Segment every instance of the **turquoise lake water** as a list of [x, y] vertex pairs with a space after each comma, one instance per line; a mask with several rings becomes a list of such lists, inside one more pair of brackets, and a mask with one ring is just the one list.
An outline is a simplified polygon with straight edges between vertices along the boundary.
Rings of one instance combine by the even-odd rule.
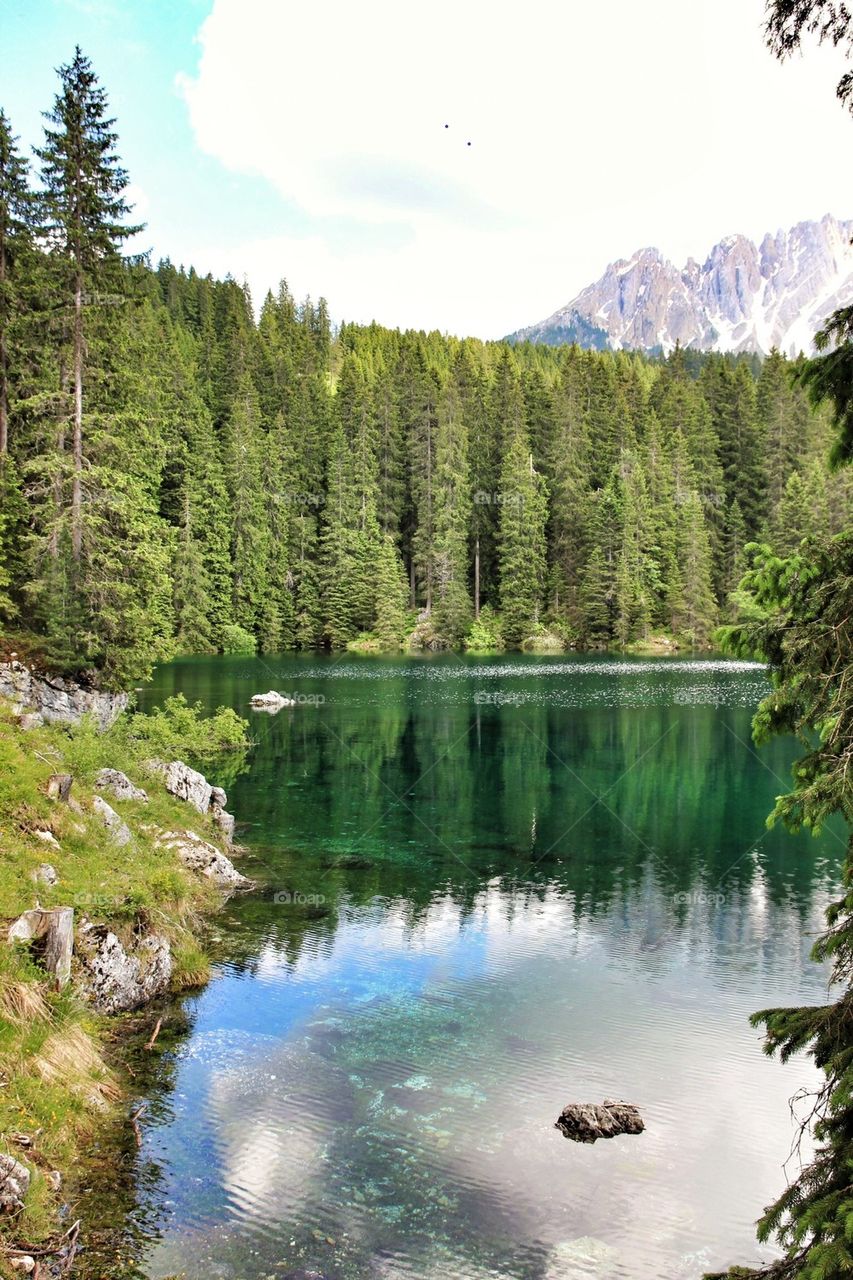
[[[767, 684], [760, 666], [721, 660], [570, 658], [322, 658], [194, 658], [164, 666], [142, 699], [147, 708], [177, 690], [213, 709], [223, 703], [250, 717], [255, 745], [240, 775], [221, 774], [248, 853], [239, 864], [261, 887], [230, 902], [219, 920], [215, 980], [171, 1009], [156, 1077], [141, 1080], [143, 1150], [130, 1152], [132, 1191], [126, 1246], [141, 1276], [250, 1280], [313, 1272], [331, 1278], [696, 1280], [705, 1269], [769, 1256], [755, 1244], [753, 1219], [781, 1188], [794, 1130], [787, 1099], [816, 1079], [806, 1060], [782, 1066], [764, 1057], [747, 1017], [756, 1007], [824, 1000], [827, 974], [807, 957], [838, 879], [844, 843], [832, 830], [818, 840], [765, 830], [765, 817], [788, 778], [793, 744], [752, 748], [749, 719]], [[567, 1141], [553, 1125], [566, 1102], [625, 1097], [643, 1110], [646, 1133], [583, 1147]], [[273, 687], [300, 700], [275, 716], [249, 711], [249, 696]]]

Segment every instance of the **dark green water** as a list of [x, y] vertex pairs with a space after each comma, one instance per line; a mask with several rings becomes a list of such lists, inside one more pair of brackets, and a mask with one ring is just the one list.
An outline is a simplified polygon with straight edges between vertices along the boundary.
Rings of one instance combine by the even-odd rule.
[[[766, 685], [760, 668], [714, 661], [547, 659], [309, 659], [184, 660], [160, 670], [145, 705], [175, 691], [250, 715], [257, 743], [247, 773], [226, 782], [250, 854], [241, 865], [263, 888], [227, 906], [215, 981], [174, 1012], [187, 1020], [151, 1096], [137, 1172], [136, 1242], [145, 1276], [255, 1280], [304, 1268], [332, 1277], [692, 1279], [708, 1267], [765, 1257], [754, 1243], [753, 1218], [780, 1188], [793, 1133], [787, 1098], [815, 1078], [805, 1061], [783, 1067], [764, 1058], [746, 1015], [767, 1004], [823, 999], [827, 975], [807, 957], [838, 877], [843, 843], [832, 831], [818, 841], [765, 830], [764, 818], [787, 781], [791, 752], [783, 742], [756, 756], [749, 741], [750, 715]], [[565, 1102], [623, 1096], [641, 1106], [648, 1131], [593, 1146], [572, 1145], [552, 1125]], [[271, 688], [324, 699], [269, 715], [248, 712], [250, 694]]]

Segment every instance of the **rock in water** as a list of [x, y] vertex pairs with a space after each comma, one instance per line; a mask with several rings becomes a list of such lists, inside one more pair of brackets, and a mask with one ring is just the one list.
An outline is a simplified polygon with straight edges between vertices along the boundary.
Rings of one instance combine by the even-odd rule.
[[260, 693], [252, 696], [250, 700], [250, 705], [254, 707], [273, 708], [277, 708], [285, 706], [295, 705], [295, 701], [282, 695], [275, 690], [271, 690], [266, 693]]
[[168, 939], [156, 934], [149, 934], [131, 951], [127, 951], [118, 938], [104, 926], [88, 924], [79, 931], [77, 951], [83, 970], [80, 986], [97, 1011], [109, 1014], [136, 1009], [168, 990], [172, 969], [172, 960]]
[[28, 1169], [8, 1154], [0, 1154], [0, 1212], [15, 1212], [21, 1210], [30, 1184], [30, 1174]]
[[567, 1104], [555, 1124], [566, 1137], [578, 1142], [592, 1143], [601, 1138], [610, 1138], [623, 1134], [638, 1134], [644, 1131], [644, 1123], [637, 1107], [620, 1100], [606, 1100], [601, 1104]]
[[148, 803], [148, 795], [143, 789], [136, 787], [124, 773], [118, 770], [110, 768], [104, 768], [98, 773], [95, 784], [97, 789], [108, 791], [116, 798], [120, 800], [135, 800]]

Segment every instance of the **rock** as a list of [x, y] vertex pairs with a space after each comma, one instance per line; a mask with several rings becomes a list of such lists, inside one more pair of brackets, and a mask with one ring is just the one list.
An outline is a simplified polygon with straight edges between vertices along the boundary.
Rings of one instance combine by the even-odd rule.
[[24, 1254], [11, 1258], [9, 1264], [12, 1269], [21, 1271], [27, 1274], [34, 1272], [35, 1268], [35, 1259], [30, 1255]]
[[103, 925], [87, 924], [79, 931], [77, 953], [81, 966], [80, 988], [98, 1011], [109, 1014], [135, 1009], [166, 992], [171, 978], [172, 960], [168, 939], [156, 934], [148, 934], [129, 952], [115, 935]]
[[100, 732], [107, 730], [128, 705], [128, 694], [103, 692], [62, 677], [37, 675], [22, 663], [14, 660], [0, 664], [0, 696], [9, 700], [16, 709], [22, 727], [30, 728], [42, 723], [56, 723], [79, 724], [85, 715], [93, 716]]
[[41, 863], [35, 870], [32, 875], [32, 879], [37, 883], [49, 886], [55, 886], [58, 882], [59, 877], [54, 867], [48, 863]]
[[9, 1154], [0, 1154], [0, 1212], [16, 1212], [23, 1208], [23, 1202], [29, 1189], [30, 1181], [30, 1171]]
[[212, 819], [219, 829], [226, 844], [230, 849], [233, 845], [233, 839], [235, 827], [235, 819], [233, 815], [220, 808], [211, 810]]
[[557, 1244], [547, 1257], [545, 1280], [591, 1280], [595, 1277], [609, 1280], [616, 1272], [619, 1253], [614, 1247], [594, 1237], [585, 1236]]
[[132, 834], [130, 829], [117, 812], [99, 796], [94, 796], [92, 803], [93, 810], [99, 817], [108, 831], [111, 841], [119, 847], [124, 847], [132, 841]]
[[62, 1175], [60, 1171], [56, 1170], [51, 1170], [46, 1173], [45, 1177], [54, 1192], [60, 1191], [62, 1186]]
[[555, 1124], [566, 1137], [578, 1142], [591, 1143], [600, 1138], [610, 1138], [622, 1134], [638, 1134], [644, 1131], [644, 1124], [637, 1107], [619, 1100], [606, 1100], [601, 1104], [569, 1104], [563, 1110]]
[[250, 700], [250, 705], [255, 708], [276, 709], [286, 706], [291, 706], [296, 705], [295, 700], [284, 696], [274, 690], [271, 690], [266, 693], [257, 694], [252, 696]]
[[9, 943], [24, 943], [43, 942], [42, 964], [46, 971], [57, 979], [60, 987], [66, 984], [70, 976], [73, 945], [73, 927], [74, 913], [72, 907], [61, 907], [50, 909], [37, 907], [24, 913], [9, 926], [7, 937]]
[[54, 774], [48, 779], [47, 788], [47, 794], [50, 799], [57, 800], [67, 803], [73, 780], [72, 774]]
[[370, 869], [375, 865], [371, 859], [361, 854], [353, 853], [338, 855], [323, 862], [322, 867], [330, 869], [353, 870], [365, 870]]
[[210, 806], [213, 789], [204, 776], [179, 760], [168, 763], [154, 760], [149, 762], [149, 767], [163, 776], [166, 788], [172, 795], [189, 803], [202, 814], [206, 814]]
[[227, 804], [227, 795], [223, 788], [214, 786], [211, 788], [210, 809], [224, 809]]
[[51, 831], [46, 829], [37, 829], [34, 833], [37, 837], [45, 843], [58, 850], [59, 850], [61, 846]]
[[142, 788], [136, 787], [122, 771], [104, 767], [98, 774], [95, 783], [96, 789], [108, 791], [116, 798], [120, 800], [134, 800], [148, 803], [148, 795]]
[[238, 872], [229, 858], [213, 845], [190, 830], [165, 832], [158, 836], [155, 842], [157, 846], [167, 848], [175, 852], [184, 866], [207, 877], [220, 887], [228, 889], [249, 889], [254, 887], [253, 882]]

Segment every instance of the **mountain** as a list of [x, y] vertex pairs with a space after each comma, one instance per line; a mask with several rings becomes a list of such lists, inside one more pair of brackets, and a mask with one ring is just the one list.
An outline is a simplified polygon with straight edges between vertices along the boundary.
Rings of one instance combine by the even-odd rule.
[[768, 352], [774, 346], [790, 355], [811, 351], [813, 335], [832, 311], [853, 301], [853, 221], [840, 221], [828, 214], [818, 222], [803, 221], [788, 231], [766, 234], [759, 245], [742, 235], [728, 236], [715, 245], [702, 266], [692, 259], [679, 269], [653, 248], [640, 249], [629, 259], [611, 263], [600, 278], [547, 319], [510, 335], [508, 341], [557, 344], [577, 342], [580, 346], [597, 349], [671, 350], [676, 343], [703, 350]]

